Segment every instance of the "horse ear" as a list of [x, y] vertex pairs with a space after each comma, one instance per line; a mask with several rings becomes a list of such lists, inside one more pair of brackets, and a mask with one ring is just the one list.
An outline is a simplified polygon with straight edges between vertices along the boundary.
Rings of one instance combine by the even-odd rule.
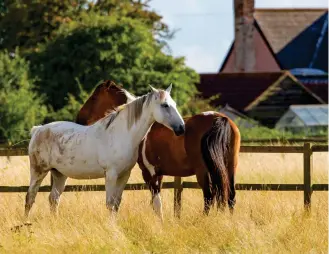
[[154, 92], [158, 92], [158, 90], [150, 85], [149, 85], [153, 93]]
[[172, 88], [172, 84], [171, 82], [169, 86], [166, 90], [170, 95], [170, 93]]

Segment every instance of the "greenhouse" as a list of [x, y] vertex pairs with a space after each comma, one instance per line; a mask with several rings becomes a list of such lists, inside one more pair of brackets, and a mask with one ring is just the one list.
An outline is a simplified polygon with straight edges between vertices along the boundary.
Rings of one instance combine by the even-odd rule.
[[321, 104], [319, 105], [294, 105], [290, 106], [288, 110], [279, 120], [276, 124], [276, 129], [283, 129], [288, 130], [294, 132], [300, 132], [305, 131], [314, 133], [318, 133], [324, 131], [328, 128], [328, 104]]

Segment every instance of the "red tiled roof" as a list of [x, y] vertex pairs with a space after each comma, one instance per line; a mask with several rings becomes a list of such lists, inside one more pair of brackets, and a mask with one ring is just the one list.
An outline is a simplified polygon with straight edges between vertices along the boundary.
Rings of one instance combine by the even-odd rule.
[[200, 74], [200, 83], [196, 85], [198, 89], [201, 93], [204, 98], [208, 98], [215, 95], [220, 94], [218, 99], [214, 100], [213, 104], [217, 106], [220, 105], [224, 106], [228, 104], [237, 110], [242, 111], [252, 102], [259, 96], [271, 85], [279, 79], [286, 72], [278, 72], [264, 73], [257, 72], [253, 73], [227, 73], [205, 74]]
[[255, 9], [254, 16], [261, 29], [265, 35], [274, 52], [277, 53], [291, 41], [324, 14], [329, 9]]

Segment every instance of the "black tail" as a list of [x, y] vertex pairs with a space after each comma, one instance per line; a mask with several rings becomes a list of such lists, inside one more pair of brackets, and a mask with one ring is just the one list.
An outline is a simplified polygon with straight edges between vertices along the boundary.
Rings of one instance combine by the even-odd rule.
[[230, 147], [232, 131], [229, 121], [227, 117], [219, 117], [214, 120], [212, 128], [203, 136], [201, 143], [202, 156], [210, 174], [210, 176], [212, 183], [212, 189], [215, 191], [217, 198], [218, 203], [220, 197], [223, 204], [227, 202], [230, 189], [229, 185], [228, 168], [228, 162], [231, 151], [230, 152]]

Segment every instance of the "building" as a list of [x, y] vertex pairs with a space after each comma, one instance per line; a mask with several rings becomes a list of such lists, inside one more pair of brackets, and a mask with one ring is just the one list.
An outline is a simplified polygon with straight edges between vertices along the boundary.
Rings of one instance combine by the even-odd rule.
[[326, 103], [328, 103], [328, 74], [320, 70], [310, 69], [303, 69], [297, 68], [299, 69], [293, 69], [290, 71], [298, 80], [301, 84], [302, 84], [312, 92], [318, 96]]
[[235, 37], [218, 73], [208, 73], [200, 74], [200, 83], [196, 86], [205, 99], [218, 94], [220, 98], [213, 101], [213, 106], [222, 106], [227, 105], [268, 127], [274, 127], [277, 122], [292, 105], [328, 104], [328, 9], [254, 9], [254, 0], [234, 0], [235, 6], [235, 22], [234, 27]]
[[[282, 70], [290, 70], [298, 68], [309, 68], [321, 70], [327, 73], [328, 69], [328, 9], [258, 9], [248, 8], [243, 15], [252, 17], [250, 32], [251, 39], [247, 39], [243, 40], [243, 36], [238, 34], [245, 31], [235, 29], [235, 38], [220, 69], [220, 72], [258, 71], [263, 72], [274, 72]], [[245, 49], [242, 52], [246, 61], [246, 65], [254, 64], [249, 67], [237, 67], [235, 63], [237, 51], [236, 47]], [[253, 0], [245, 0], [243, 1], [252, 4]]]
[[325, 104], [325, 101], [312, 92], [298, 81], [289, 71], [281, 71], [279, 72], [259, 72], [237, 73], [222, 73], [201, 75], [200, 84], [197, 84], [197, 88], [201, 92], [203, 97], [207, 99], [215, 94], [219, 94], [218, 99], [212, 101], [213, 106], [228, 105], [236, 110], [257, 121], [261, 124], [268, 127], [274, 127], [276, 123], [289, 108], [290, 105], [299, 104]]
[[239, 127], [247, 128], [251, 128], [255, 127], [260, 126], [260, 124], [254, 120], [250, 118], [231, 107], [227, 104], [219, 110], [219, 112], [224, 114], [227, 116], [237, 124], [238, 124]]
[[282, 129], [287, 130], [294, 132], [304, 132], [306, 131], [312, 133], [318, 133], [321, 131], [325, 132], [328, 127], [328, 105], [291, 105], [285, 114], [280, 118], [275, 127], [278, 129]]

